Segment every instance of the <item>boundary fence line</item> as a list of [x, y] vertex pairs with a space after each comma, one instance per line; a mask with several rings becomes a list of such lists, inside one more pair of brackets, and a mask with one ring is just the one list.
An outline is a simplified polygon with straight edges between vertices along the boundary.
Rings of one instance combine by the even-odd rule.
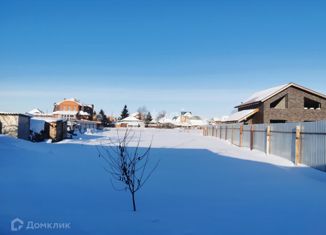
[[208, 126], [203, 129], [203, 136], [211, 136], [225, 140], [236, 146], [249, 148], [251, 150], [257, 150], [270, 154], [276, 155], [287, 159], [297, 164], [304, 164], [322, 171], [326, 171], [326, 121], [320, 121], [316, 122], [293, 123], [271, 124], [257, 124], [253, 125], [233, 124], [221, 124], [212, 126]]

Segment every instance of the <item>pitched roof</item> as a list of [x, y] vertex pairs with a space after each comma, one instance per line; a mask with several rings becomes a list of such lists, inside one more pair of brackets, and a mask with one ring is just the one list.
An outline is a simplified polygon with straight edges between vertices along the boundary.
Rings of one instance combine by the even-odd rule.
[[191, 119], [189, 122], [191, 126], [203, 126], [208, 124], [208, 122], [204, 120], [200, 119]]
[[56, 111], [54, 112], [53, 113], [53, 114], [66, 115], [77, 115], [78, 112], [76, 111]]
[[31, 119], [31, 120], [38, 121], [43, 121], [49, 123], [61, 121], [62, 121], [64, 120], [60, 118], [48, 117], [34, 117], [32, 118]]
[[121, 120], [121, 122], [140, 122], [140, 120], [132, 116], [129, 116]]
[[130, 113], [129, 117], [136, 117], [140, 115], [140, 113], [139, 112], [135, 112], [131, 114]]
[[249, 110], [245, 110], [234, 113], [229, 116], [225, 121], [228, 122], [240, 122], [245, 121], [245, 120], [253, 115], [259, 111], [259, 109], [247, 109]]
[[33, 115], [36, 114], [44, 114], [44, 112], [37, 108], [35, 108], [30, 111], [26, 113], [31, 114]]
[[313, 94], [326, 99], [326, 95], [322, 94], [307, 88], [294, 83], [289, 83], [279, 86], [275, 87], [260, 91], [255, 93], [242, 103], [240, 105], [236, 106], [236, 108], [247, 105], [260, 102], [263, 102], [283, 91], [290, 87], [295, 87], [297, 88]]
[[222, 122], [226, 121], [229, 117], [230, 116], [223, 116], [221, 117], [215, 117], [214, 116], [213, 121], [218, 122]]
[[17, 116], [22, 116], [29, 117], [30, 119], [30, 115], [20, 113], [14, 112], [0, 112], [0, 115]]
[[79, 100], [75, 99], [77, 98], [73, 98], [65, 99], [67, 98], [63, 99], [62, 101], [55, 103], [58, 105], [59, 105], [64, 102], [67, 101], [75, 102], [76, 103], [80, 105], [81, 107], [82, 105]]

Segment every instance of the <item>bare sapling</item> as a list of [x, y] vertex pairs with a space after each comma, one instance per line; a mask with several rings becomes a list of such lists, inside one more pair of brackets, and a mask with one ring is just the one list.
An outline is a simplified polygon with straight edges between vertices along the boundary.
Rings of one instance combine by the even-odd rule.
[[[152, 140], [147, 148], [141, 147], [140, 149], [141, 137], [140, 133], [138, 137], [134, 132], [129, 129], [126, 129], [121, 137], [118, 130], [117, 132], [117, 139], [109, 138], [109, 145], [101, 145], [98, 149], [99, 157], [103, 159], [105, 163], [104, 169], [111, 175], [111, 183], [115, 190], [126, 190], [130, 192], [131, 196], [133, 212], [137, 210], [136, 203], [136, 194], [150, 178], [157, 167], [159, 163], [159, 160], [155, 165], [149, 166], [149, 160], [152, 144]], [[120, 188], [116, 187], [115, 183], [119, 183], [123, 186]], [[133, 147], [129, 146], [132, 141], [136, 145]]]

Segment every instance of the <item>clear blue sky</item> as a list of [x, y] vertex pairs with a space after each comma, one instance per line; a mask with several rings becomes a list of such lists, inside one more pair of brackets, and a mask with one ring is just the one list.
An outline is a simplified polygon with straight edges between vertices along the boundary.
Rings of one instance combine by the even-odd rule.
[[87, 1], [79, 0], [31, 1], [2, 0], [0, 6], [0, 111], [27, 111], [35, 107], [51, 111], [53, 103], [63, 98], [76, 97], [87, 103], [94, 103], [97, 109], [103, 108], [107, 113], [119, 114], [123, 105], [127, 104], [132, 112], [144, 104], [153, 112], [163, 110], [174, 112], [184, 109], [206, 117], [219, 116], [230, 113], [233, 107], [254, 91], [289, 82], [295, 82], [326, 94], [326, 1], [278, 1], [244, 0], [206, 1], [150, 0], [146, 1], [108, 0], [104, 1], [92, 0]]

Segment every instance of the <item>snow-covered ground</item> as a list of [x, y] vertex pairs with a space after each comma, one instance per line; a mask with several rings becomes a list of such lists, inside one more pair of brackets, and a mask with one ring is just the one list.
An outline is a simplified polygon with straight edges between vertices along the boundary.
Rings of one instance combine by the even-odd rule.
[[[19, 218], [24, 222], [24, 227], [29, 220], [38, 223], [71, 223], [71, 230], [28, 229], [23, 228], [15, 234], [77, 234], [102, 235], [138, 234], [142, 235], [223, 234], [325, 234], [326, 202], [326, 174], [307, 167], [296, 167], [286, 160], [275, 156], [267, 156], [263, 153], [241, 149], [212, 137], [203, 137], [199, 131], [140, 129], [142, 137], [141, 146], [147, 147], [153, 137], [152, 161], [160, 160], [160, 164], [150, 180], [137, 195], [138, 209], [136, 213], [131, 211], [130, 195], [126, 192], [115, 191], [112, 187], [108, 173], [103, 168], [104, 162], [98, 157], [97, 146], [108, 144], [108, 138], [116, 138], [116, 129], [81, 136], [75, 140], [66, 140], [56, 144], [32, 143], [0, 135], [0, 234], [14, 234], [9, 230], [12, 219]], [[130, 144], [136, 146], [136, 142]]]

